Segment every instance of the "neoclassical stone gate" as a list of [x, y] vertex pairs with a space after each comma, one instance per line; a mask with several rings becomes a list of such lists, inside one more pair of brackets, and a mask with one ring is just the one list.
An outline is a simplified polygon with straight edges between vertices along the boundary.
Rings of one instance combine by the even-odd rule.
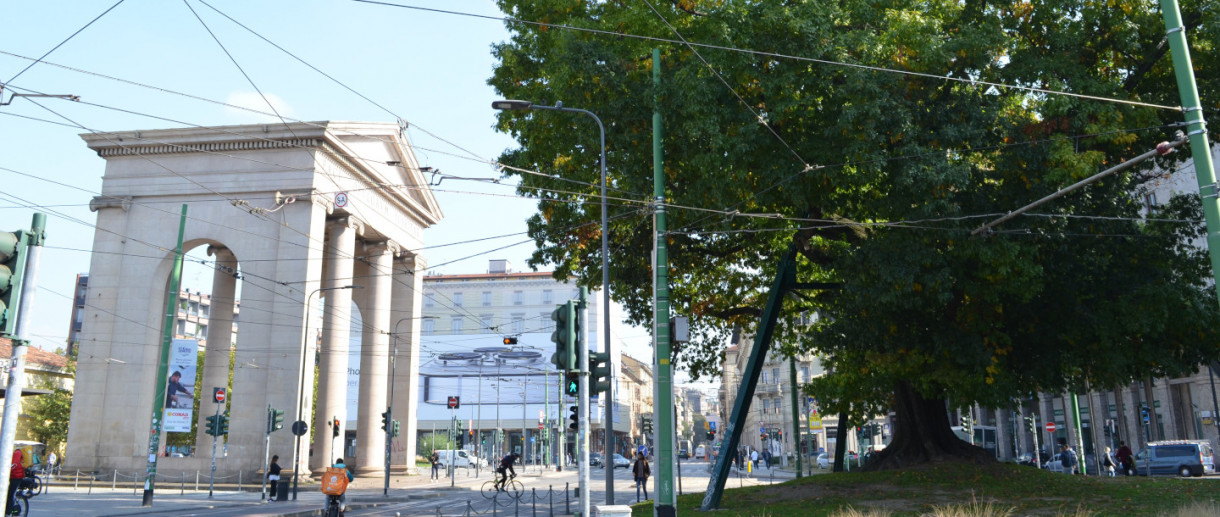
[[[300, 407], [311, 428], [314, 443], [302, 439], [301, 466], [316, 469], [343, 453], [332, 449], [332, 417], [339, 417], [341, 438], [351, 423], [357, 428], [356, 470], [371, 474], [383, 472], [385, 444], [380, 415], [386, 409], [394, 331], [397, 335], [393, 415], [403, 424], [390, 461], [396, 470], [414, 466], [422, 274], [422, 232], [442, 216], [410, 146], [394, 123], [321, 122], [85, 134], [82, 139], [106, 161], [102, 194], [91, 201], [97, 220], [79, 351], [78, 371], [65, 460], [68, 469], [142, 471], [147, 463], [151, 410], [164, 388], [154, 387], [170, 276], [182, 204], [188, 207], [184, 250], [206, 245], [215, 270], [205, 364], [199, 366], [204, 394], [197, 420], [199, 454], [187, 458], [161, 457], [157, 471], [170, 475], [209, 469], [211, 437], [205, 434], [205, 417], [214, 413], [210, 387], [226, 385], [230, 349], [234, 350], [227, 457], [217, 459], [217, 475], [250, 474], [262, 467], [267, 406], [286, 410], [286, 429], [271, 434], [270, 449], [287, 469], [292, 467], [294, 440], [289, 428]], [[363, 318], [360, 364], [348, 364], [353, 300]], [[345, 409], [348, 367], [361, 370], [358, 413], [350, 416]], [[324, 309], [321, 323], [314, 321], [305, 337], [307, 305]], [[310, 420], [315, 357], [318, 361], [316, 417]], [[240, 275], [240, 315], [235, 325], [231, 316]], [[326, 289], [352, 285], [359, 289]]]

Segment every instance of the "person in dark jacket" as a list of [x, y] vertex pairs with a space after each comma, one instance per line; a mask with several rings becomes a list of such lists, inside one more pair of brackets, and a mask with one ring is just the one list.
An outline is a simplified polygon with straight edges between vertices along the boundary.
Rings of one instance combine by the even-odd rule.
[[637, 458], [632, 470], [634, 479], [636, 483], [637, 502], [641, 502], [640, 495], [641, 488], [643, 492], [643, 500], [649, 499], [647, 491], [647, 481], [650, 474], [650, 467], [643, 453], [637, 451]]
[[280, 474], [282, 469], [280, 465], [278, 465], [278, 455], [272, 456], [268, 471], [269, 493], [269, 500], [273, 502], [276, 498], [278, 482], [280, 478]]

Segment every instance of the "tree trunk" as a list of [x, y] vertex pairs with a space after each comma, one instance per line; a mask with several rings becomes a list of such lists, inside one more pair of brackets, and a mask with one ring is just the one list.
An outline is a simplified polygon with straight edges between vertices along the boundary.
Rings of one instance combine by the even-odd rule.
[[986, 450], [963, 441], [952, 431], [943, 398], [924, 399], [908, 382], [902, 381], [895, 388], [894, 409], [897, 416], [892, 442], [865, 465], [864, 470], [889, 470], [907, 468], [915, 465], [942, 462], [968, 462], [980, 464], [995, 462], [994, 456]]

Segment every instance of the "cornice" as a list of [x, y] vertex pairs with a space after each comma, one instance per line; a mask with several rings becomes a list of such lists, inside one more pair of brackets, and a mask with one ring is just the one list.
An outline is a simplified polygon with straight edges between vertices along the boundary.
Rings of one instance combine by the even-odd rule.
[[164, 154], [203, 153], [218, 153], [240, 151], [294, 148], [315, 148], [323, 145], [323, 140], [319, 138], [291, 138], [273, 140], [269, 139], [198, 143], [200, 144], [179, 144], [165, 143], [138, 145], [127, 145], [116, 147], [105, 147], [97, 149], [97, 154], [103, 158], [119, 156], [140, 156]]

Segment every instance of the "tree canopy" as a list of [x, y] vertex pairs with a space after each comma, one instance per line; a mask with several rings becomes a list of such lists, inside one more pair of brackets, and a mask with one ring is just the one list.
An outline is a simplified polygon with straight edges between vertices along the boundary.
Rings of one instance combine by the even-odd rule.
[[[975, 238], [969, 231], [996, 217], [1172, 139], [1180, 105], [1159, 8], [1155, 2], [1050, 0], [1037, 2], [680, 0], [668, 2], [500, 1], [513, 37], [493, 50], [499, 62], [489, 83], [506, 97], [591, 110], [605, 120], [608, 155], [612, 294], [636, 325], [651, 321], [652, 175], [651, 116], [658, 106], [663, 116], [671, 298], [676, 313], [691, 317], [694, 341], [681, 352], [681, 364], [697, 377], [718, 373], [725, 339], [734, 327], [753, 330], [781, 255], [792, 245], [798, 252], [798, 281], [841, 283], [841, 289], [790, 293], [776, 339], [787, 353], [814, 351], [834, 373], [808, 386], [828, 411], [875, 412], [894, 406], [896, 387], [925, 398], [996, 406], [1029, 393], [1114, 385], [1140, 377], [1182, 374], [1217, 356], [1217, 303], [1205, 254], [1190, 245], [1203, 232], [1198, 197], [1177, 198], [1151, 215], [1141, 212], [1140, 184], [1153, 176], [1151, 164], [1101, 181]], [[576, 276], [584, 286], [601, 284], [597, 127], [582, 116], [545, 111], [502, 113], [498, 125], [521, 143], [501, 156], [503, 163], [544, 174], [520, 174], [520, 193], [540, 199], [528, 228], [538, 246], [530, 265], [555, 264], [557, 277]], [[1187, 1], [1181, 6], [1204, 104], [1211, 115], [1220, 112], [1216, 44], [1220, 37], [1216, 0]], [[652, 87], [652, 47], [662, 49], [663, 85]], [[1169, 168], [1191, 152], [1185, 147], [1158, 163]]]

